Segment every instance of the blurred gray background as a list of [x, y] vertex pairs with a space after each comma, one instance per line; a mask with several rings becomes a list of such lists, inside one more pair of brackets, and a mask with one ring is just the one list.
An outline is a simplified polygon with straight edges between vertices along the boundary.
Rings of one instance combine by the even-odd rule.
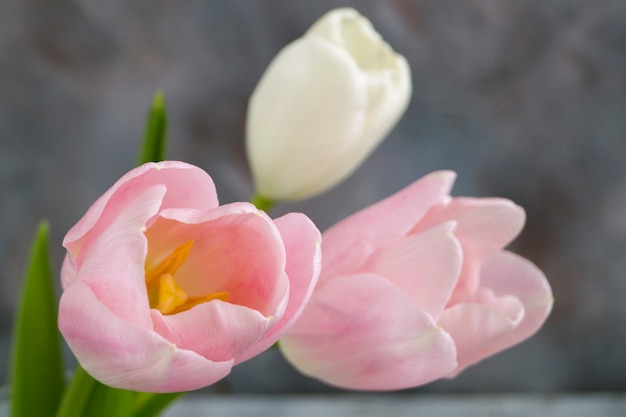
[[[445, 168], [459, 172], [455, 195], [508, 196], [527, 210], [528, 224], [513, 248], [539, 265], [550, 279], [557, 300], [546, 326], [532, 340], [469, 369], [454, 380], [439, 381], [416, 391], [460, 392], [625, 390], [626, 386], [626, 7], [625, 1], [595, 0], [476, 0], [308, 1], [302, 0], [246, 1], [0, 0], [0, 385], [6, 383], [11, 326], [30, 240], [40, 218], [48, 218], [52, 225], [52, 250], [55, 271], [61, 266], [61, 238], [98, 196], [134, 164], [148, 105], [156, 89], [164, 89], [170, 115], [169, 157], [197, 164], [214, 176], [222, 202], [248, 199], [252, 192], [243, 139], [247, 100], [261, 74], [281, 47], [303, 34], [314, 21], [331, 8], [350, 4], [369, 17], [386, 40], [410, 61], [415, 92], [407, 113], [386, 141], [350, 180], [323, 196], [297, 204], [279, 206], [275, 212], [305, 211], [322, 230], [345, 216], [400, 189], [429, 171]], [[274, 350], [235, 368], [231, 376], [211, 389], [240, 393], [320, 392], [332, 389], [298, 374]]]

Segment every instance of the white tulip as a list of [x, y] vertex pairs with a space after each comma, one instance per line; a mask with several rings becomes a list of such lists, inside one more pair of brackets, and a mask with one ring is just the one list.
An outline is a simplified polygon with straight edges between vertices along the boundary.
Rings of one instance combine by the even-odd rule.
[[394, 126], [407, 107], [411, 92], [410, 70], [405, 58], [393, 51], [372, 26], [371, 22], [352, 9], [343, 8], [331, 11], [318, 20], [304, 35], [281, 50], [264, 73], [249, 102], [246, 132], [247, 151], [258, 195], [275, 200], [300, 200], [324, 192], [349, 176], [377, 146]]

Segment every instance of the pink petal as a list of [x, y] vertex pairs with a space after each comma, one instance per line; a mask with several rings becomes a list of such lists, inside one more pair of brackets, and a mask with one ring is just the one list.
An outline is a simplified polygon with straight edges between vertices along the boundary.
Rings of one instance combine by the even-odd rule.
[[456, 286], [448, 302], [448, 307], [451, 307], [458, 303], [464, 302], [466, 299], [471, 298], [473, 294], [477, 291], [480, 284], [480, 269], [482, 260], [471, 256], [469, 253], [464, 253], [464, 260], [462, 269]]
[[205, 171], [193, 165], [177, 161], [164, 161], [156, 163], [157, 167], [155, 171], [151, 172], [152, 175], [143, 180], [147, 182], [151, 181], [166, 185], [168, 191], [163, 202], [161, 209], [174, 208], [205, 209], [217, 208], [219, 204], [217, 194], [213, 180]]
[[157, 163], [148, 163], [132, 170], [119, 179], [110, 189], [95, 202], [80, 220], [66, 235], [62, 244], [75, 256], [82, 246], [82, 240], [89, 234], [98, 235], [107, 229], [111, 217], [117, 215], [116, 208], [123, 207], [124, 201], [147, 188], [157, 185], [164, 185], [167, 191], [161, 207], [212, 208], [218, 205], [217, 195], [212, 179], [201, 169], [186, 163], [174, 161], [166, 161]]
[[60, 273], [60, 277], [61, 285], [63, 289], [67, 287], [77, 279], [76, 275], [77, 271], [76, 265], [72, 257], [69, 253], [66, 253], [65, 257], [64, 257]]
[[395, 194], [341, 221], [323, 234], [323, 257], [322, 275], [320, 279], [322, 284], [327, 277], [354, 272], [362, 263], [366, 259], [379, 248], [392, 243], [408, 233], [429, 209], [433, 205], [438, 203], [448, 194], [456, 175], [449, 171], [440, 171], [428, 175], [417, 181]]
[[405, 237], [377, 252], [360, 268], [361, 272], [369, 272], [383, 276], [402, 289], [407, 296], [422, 310], [437, 320], [446, 305], [457, 282], [461, 268], [463, 256], [461, 247], [453, 233], [456, 226], [454, 222], [446, 222], [418, 234]]
[[[128, 240], [125, 234], [134, 236], [133, 242], [127, 242], [130, 250], [138, 251], [145, 260], [145, 238], [143, 234], [146, 222], [157, 213], [166, 192], [165, 186], [159, 185], [154, 186], [137, 190], [135, 193], [127, 193], [121, 198], [114, 199], [108, 206], [110, 208], [102, 218], [98, 233], [89, 233], [81, 240], [72, 244], [73, 248], [68, 248], [68, 253], [72, 258], [72, 263], [68, 264], [75, 272], [80, 272], [84, 267], [83, 262], [101, 262], [102, 257], [108, 258], [106, 252], [119, 247], [118, 238]], [[68, 272], [62, 272], [62, 284], [65, 288], [80, 278], [75, 274], [71, 276]], [[90, 214], [91, 208], [86, 215]]]
[[480, 278], [482, 287], [474, 296], [473, 300], [482, 304], [458, 304], [444, 312], [440, 324], [453, 336], [459, 350], [459, 367], [454, 374], [458, 374], [465, 368], [481, 360], [516, 344], [529, 337], [538, 330], [551, 310], [553, 299], [550, 287], [542, 272], [527, 260], [509, 252], [503, 251], [487, 259], [483, 265]]
[[453, 338], [457, 349], [457, 355], [458, 367], [451, 376], [455, 375], [466, 367], [494, 353], [489, 347], [513, 330], [514, 324], [510, 319], [489, 306], [475, 303], [460, 303], [444, 311], [439, 321], [440, 326]]
[[316, 289], [313, 297], [301, 317], [280, 341], [281, 349], [288, 361], [305, 374], [318, 378], [330, 384], [346, 388], [365, 390], [391, 390], [412, 387], [427, 383], [452, 371], [456, 367], [454, 343], [451, 338], [437, 326], [430, 316], [418, 309], [402, 291], [385, 279], [371, 274], [358, 274], [338, 277], [328, 281], [324, 287]]
[[230, 294], [229, 302], [245, 306], [259, 311], [266, 316], [278, 314], [277, 308], [287, 296], [289, 283], [284, 275], [285, 261], [285, 250], [280, 233], [271, 219], [248, 203], [240, 203], [222, 206], [209, 211], [189, 210], [169, 210], [160, 214], [176, 219], [159, 218], [147, 232], [149, 243], [149, 262], [156, 264], [176, 247], [192, 239], [194, 243], [188, 259], [176, 272], [176, 280], [191, 296], [200, 296], [210, 293], [226, 291]]
[[128, 182], [136, 178], [145, 174], [146, 172], [155, 168], [154, 164], [145, 164], [130, 171], [122, 177], [100, 197], [94, 202], [85, 214], [68, 232], [65, 236], [63, 242], [63, 246], [67, 248], [74, 242], [84, 237], [94, 226], [100, 218], [108, 203], [111, 198], [117, 190]]
[[209, 209], [181, 208], [162, 209], [159, 213], [161, 217], [177, 221], [188, 224], [198, 224], [218, 219], [222, 217], [231, 215], [254, 214], [264, 218], [267, 221], [272, 222], [266, 213], [257, 209], [253, 204], [246, 202], [236, 202]]
[[164, 186], [153, 186], [127, 198], [124, 205], [115, 210], [118, 215], [110, 218], [109, 227], [100, 234], [86, 236], [85, 245], [75, 261], [66, 260], [63, 266], [71, 269], [62, 272], [63, 284], [66, 289], [80, 280], [87, 282], [97, 298], [113, 313], [139, 327], [152, 328], [145, 282], [144, 264], [147, 250], [146, 238], [143, 233], [145, 221], [155, 214], [165, 191]]
[[271, 318], [267, 318], [257, 311], [246, 307], [216, 300], [197, 305], [189, 310], [176, 314], [163, 316], [158, 310], [152, 309], [152, 317], [156, 331], [179, 348], [196, 352], [211, 361], [220, 362], [233, 360], [263, 336], [273, 324]]
[[242, 362], [262, 352], [274, 344], [285, 331], [299, 318], [311, 295], [319, 277], [321, 263], [320, 232], [310, 219], [301, 213], [291, 213], [274, 220], [282, 236], [287, 256], [285, 270], [289, 278], [289, 294], [288, 303], [283, 315], [272, 329], [260, 340], [237, 359], [236, 363]]
[[496, 343], [490, 348], [494, 352], [501, 351], [528, 338], [538, 331], [550, 313], [554, 300], [550, 286], [544, 274], [532, 263], [526, 259], [508, 251], [503, 251], [491, 257], [485, 261], [481, 272], [481, 284], [493, 290], [495, 294], [501, 297], [507, 295], [514, 295], [524, 306], [525, 313], [522, 321], [514, 330]]
[[93, 293], [88, 284], [81, 281], [67, 288], [62, 295], [59, 308], [59, 329], [83, 368], [101, 382], [114, 387], [139, 391], [162, 392], [171, 392], [193, 390], [215, 383], [229, 373], [232, 366], [232, 361], [212, 362], [193, 352], [180, 349], [151, 330], [134, 326], [127, 321], [110, 312]]
[[514, 327], [518, 326], [524, 318], [525, 312], [524, 306], [520, 300], [514, 295], [507, 295], [497, 296], [491, 288], [480, 287], [467, 302], [471, 302], [490, 306], [490, 308], [509, 319]]
[[457, 221], [457, 228], [454, 233], [462, 245], [464, 256], [464, 264], [461, 276], [451, 299], [450, 305], [463, 301], [473, 293], [479, 286], [479, 270], [482, 260], [500, 250], [514, 239], [520, 233], [525, 221], [525, 214], [522, 208], [505, 199], [493, 198], [470, 198], [462, 197], [452, 199], [448, 204], [435, 207], [426, 215], [417, 227], [417, 231], [423, 230], [445, 221]]
[[521, 207], [506, 199], [496, 198], [480, 198], [458, 197], [450, 200], [448, 204], [435, 207], [423, 219], [418, 226], [417, 230], [423, 230], [446, 221], [456, 221], [458, 225], [455, 234], [466, 248], [471, 250], [475, 256], [484, 257], [500, 250], [514, 239], [522, 229], [525, 221], [525, 212]]

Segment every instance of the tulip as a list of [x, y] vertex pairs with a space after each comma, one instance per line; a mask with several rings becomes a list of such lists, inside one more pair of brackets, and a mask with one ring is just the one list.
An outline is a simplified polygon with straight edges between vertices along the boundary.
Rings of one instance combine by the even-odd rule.
[[247, 118], [246, 135], [247, 150], [257, 194], [270, 200], [301, 200], [326, 191], [350, 175], [376, 147], [393, 127], [407, 107], [411, 91], [410, 69], [405, 59], [393, 51], [375, 30], [370, 22], [353, 9], [337, 9], [326, 14], [301, 37], [285, 47], [276, 57], [265, 72], [250, 99]]
[[453, 172], [437, 172], [427, 176], [394, 195], [345, 219], [323, 234], [321, 277], [310, 301], [299, 320], [281, 339], [280, 347], [287, 359], [303, 373], [340, 387], [364, 390], [391, 390], [415, 387], [442, 377], [451, 377], [474, 363], [522, 341], [537, 331], [551, 310], [553, 299], [550, 287], [543, 273], [528, 260], [503, 249], [520, 231], [525, 221], [524, 210], [507, 200], [494, 198], [453, 198], [448, 195], [455, 177]]
[[66, 235], [63, 243], [67, 251], [61, 273], [63, 291], [59, 308], [59, 329], [82, 367], [96, 379], [110, 386], [138, 391], [165, 392], [187, 391], [210, 385], [228, 374], [232, 366], [260, 353], [272, 345], [299, 315], [319, 276], [319, 231], [305, 215], [292, 213], [274, 220], [248, 203], [219, 204], [212, 179], [202, 169], [180, 162], [167, 161], [142, 165], [126, 174], [90, 207], [86, 214]]

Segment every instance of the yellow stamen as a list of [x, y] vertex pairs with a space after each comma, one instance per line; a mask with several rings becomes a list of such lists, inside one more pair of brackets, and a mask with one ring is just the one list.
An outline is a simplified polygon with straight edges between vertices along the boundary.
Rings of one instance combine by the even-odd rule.
[[193, 239], [175, 248], [163, 261], [146, 273], [146, 283], [150, 306], [159, 310], [163, 314], [174, 314], [188, 310], [199, 304], [214, 300], [229, 301], [230, 295], [228, 292], [220, 292], [208, 294], [200, 296], [189, 296], [185, 290], [179, 286], [174, 277], [174, 273], [186, 260], [194, 243]]
[[213, 293], [202, 296], [192, 297], [188, 297], [186, 302], [170, 312], [171, 313], [163, 313], [166, 314], [173, 314], [188, 310], [197, 305], [210, 301], [214, 300], [229, 301], [230, 295], [228, 292], [216, 292], [218, 293]]
[[179, 246], [169, 255], [155, 267], [148, 271], [146, 271], [146, 284], [150, 285], [154, 280], [165, 274], [174, 274], [179, 267], [183, 264], [188, 257], [194, 242], [193, 238], [187, 242]]
[[171, 274], [163, 274], [159, 279], [158, 298], [156, 301], [156, 308], [164, 314], [171, 314], [179, 307], [185, 303], [189, 297], [187, 293], [179, 286]]

